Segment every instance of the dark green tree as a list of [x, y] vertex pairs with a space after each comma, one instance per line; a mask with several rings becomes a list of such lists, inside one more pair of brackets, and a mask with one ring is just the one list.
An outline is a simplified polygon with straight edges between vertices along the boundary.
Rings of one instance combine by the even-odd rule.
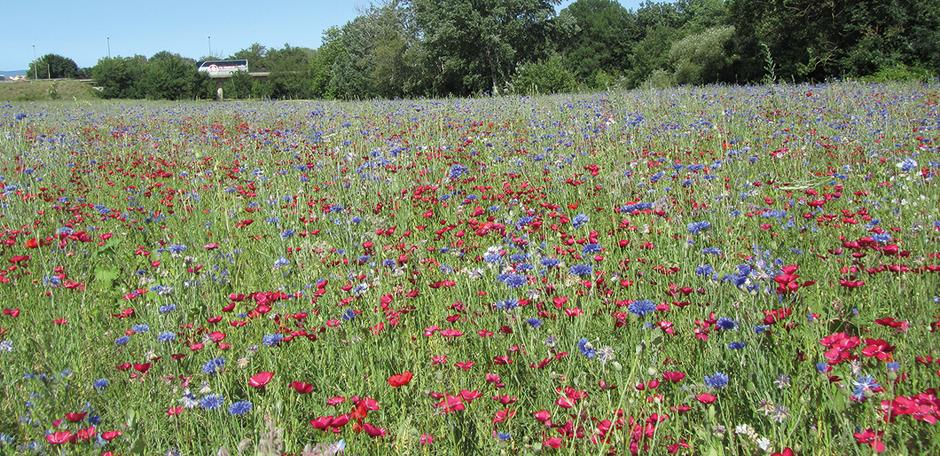
[[95, 81], [95, 85], [102, 88], [101, 96], [105, 98], [145, 98], [142, 85], [142, 80], [146, 71], [147, 61], [146, 57], [140, 55], [132, 57], [101, 58], [91, 70], [91, 76]]
[[47, 54], [30, 63], [28, 71], [27, 77], [35, 79], [62, 78], [77, 78], [79, 75], [79, 69], [77, 64], [71, 59], [55, 54]]
[[579, 0], [562, 10], [560, 19], [572, 21], [575, 27], [573, 33], [563, 36], [558, 46], [566, 64], [582, 81], [592, 80], [597, 72], [604, 72], [610, 74], [621, 73], [628, 63], [632, 47], [641, 37], [641, 32], [632, 13], [615, 0]]
[[156, 54], [149, 59], [141, 83], [143, 95], [150, 99], [168, 99], [172, 100], [189, 99], [205, 95], [208, 88], [207, 77], [203, 74], [196, 71], [195, 61], [167, 51], [163, 51]]
[[519, 63], [547, 56], [552, 47], [552, 38], [555, 31], [555, 7], [559, 0], [412, 0], [416, 23], [421, 33], [425, 75], [429, 78], [432, 92], [442, 95], [450, 94], [461, 95], [489, 92], [504, 85]]

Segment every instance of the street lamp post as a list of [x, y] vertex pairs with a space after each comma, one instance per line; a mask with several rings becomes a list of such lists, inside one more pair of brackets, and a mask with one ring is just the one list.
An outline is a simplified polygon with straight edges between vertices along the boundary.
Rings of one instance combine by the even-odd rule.
[[210, 57], [212, 56], [211, 41], [211, 36], [208, 36], [208, 56]]
[[110, 42], [110, 38], [108, 35], [107, 40], [107, 48], [108, 56], [109, 60], [111, 57]]
[[37, 63], [35, 44], [33, 44], [32, 47], [34, 58], [34, 80], [38, 80], [38, 61]]

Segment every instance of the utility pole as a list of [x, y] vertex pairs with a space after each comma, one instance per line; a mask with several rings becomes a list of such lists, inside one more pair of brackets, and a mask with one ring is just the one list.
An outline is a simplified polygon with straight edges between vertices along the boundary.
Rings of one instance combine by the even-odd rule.
[[109, 60], [111, 57], [110, 42], [110, 38], [108, 35], [107, 40], [107, 48], [108, 56]]

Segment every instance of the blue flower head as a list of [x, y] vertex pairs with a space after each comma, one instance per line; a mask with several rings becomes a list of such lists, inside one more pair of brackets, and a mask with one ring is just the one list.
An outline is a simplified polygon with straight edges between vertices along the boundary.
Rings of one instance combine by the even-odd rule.
[[589, 359], [593, 359], [596, 355], [596, 351], [591, 343], [585, 338], [581, 338], [578, 342], [577, 347], [580, 353]]
[[199, 402], [200, 407], [206, 410], [212, 410], [217, 409], [222, 406], [223, 401], [223, 397], [218, 394], [209, 394], [201, 399]]
[[572, 220], [572, 224], [573, 228], [578, 229], [590, 221], [589, 217], [581, 212], [575, 216]]
[[581, 277], [585, 277], [590, 276], [593, 272], [593, 267], [589, 264], [577, 264], [572, 266], [568, 271], [572, 274]]
[[212, 375], [216, 374], [219, 370], [223, 368], [225, 364], [225, 359], [220, 357], [209, 360], [205, 363], [202, 370], [205, 374]]
[[276, 333], [270, 334], [263, 336], [262, 342], [265, 346], [272, 347], [279, 345], [283, 339], [283, 335]]
[[737, 329], [738, 325], [736, 321], [730, 318], [724, 317], [720, 317], [716, 323], [716, 327], [721, 330], [732, 330]]
[[687, 227], [690, 234], [697, 234], [702, 231], [708, 230], [711, 226], [710, 222], [706, 221], [695, 222], [689, 223]]
[[110, 384], [109, 380], [105, 378], [100, 378], [94, 382], [93, 386], [96, 390], [100, 392], [109, 386]]
[[656, 305], [652, 301], [648, 300], [639, 300], [631, 303], [628, 307], [628, 311], [633, 314], [641, 317], [647, 314], [654, 312], [656, 309]]
[[232, 403], [229, 408], [229, 413], [234, 416], [239, 416], [247, 413], [252, 410], [253, 404], [249, 401], [245, 400]]
[[707, 386], [714, 389], [721, 389], [725, 387], [729, 381], [729, 377], [725, 374], [719, 371], [709, 376], [705, 376], [704, 381]]

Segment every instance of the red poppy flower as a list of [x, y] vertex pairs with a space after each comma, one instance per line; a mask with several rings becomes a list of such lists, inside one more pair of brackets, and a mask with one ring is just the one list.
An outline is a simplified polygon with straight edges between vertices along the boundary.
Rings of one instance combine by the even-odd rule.
[[313, 385], [311, 384], [299, 381], [292, 381], [290, 385], [298, 394], [307, 394], [313, 391]]
[[262, 389], [273, 379], [274, 373], [267, 371], [262, 371], [252, 376], [248, 381], [248, 385], [253, 388]]
[[391, 376], [387, 379], [387, 383], [394, 388], [398, 388], [409, 384], [413, 377], [413, 373], [409, 371], [405, 371], [400, 374], [395, 374]]
[[74, 441], [75, 437], [70, 431], [59, 431], [53, 433], [47, 434], [45, 437], [48, 443], [52, 445], [58, 445]]
[[87, 414], [88, 413], [82, 412], [70, 412], [65, 414], [65, 419], [70, 422], [74, 422], [73, 423], [82, 421]]
[[698, 395], [697, 394], [696, 399], [703, 404], [710, 404], [716, 401], [717, 397], [711, 394], [707, 393], [702, 393]]

